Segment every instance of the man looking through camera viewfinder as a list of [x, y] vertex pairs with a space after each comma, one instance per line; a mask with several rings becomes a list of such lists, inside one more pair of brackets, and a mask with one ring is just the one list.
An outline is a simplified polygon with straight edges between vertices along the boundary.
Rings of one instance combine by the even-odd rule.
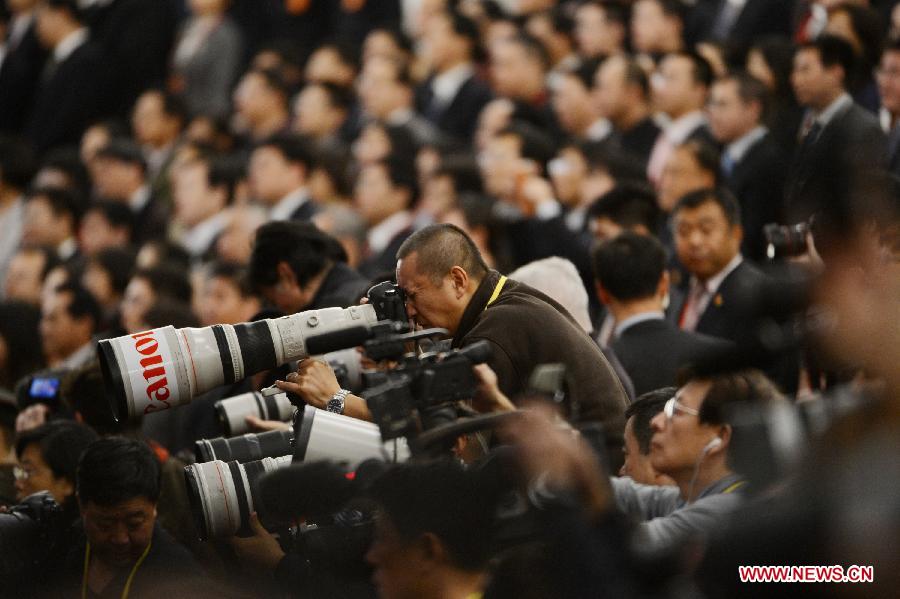
[[[421, 328], [439, 327], [449, 330], [453, 348], [462, 348], [484, 339], [489, 344], [493, 353], [487, 363], [497, 374], [500, 389], [512, 399], [523, 391], [534, 366], [561, 361], [566, 367], [569, 388], [562, 407], [569, 420], [578, 423], [593, 421], [602, 423], [610, 450], [611, 464], [616, 470], [620, 466], [626, 395], [619, 381], [597, 346], [560, 305], [542, 293], [488, 268], [471, 239], [456, 226], [443, 224], [425, 227], [408, 238], [398, 251], [397, 280], [405, 295], [408, 315]], [[314, 360], [304, 360], [287, 382], [278, 382], [280, 389], [296, 393], [316, 407], [325, 408], [334, 395], [343, 392], [326, 364]], [[344, 414], [370, 419], [364, 399], [349, 394], [344, 397]]]

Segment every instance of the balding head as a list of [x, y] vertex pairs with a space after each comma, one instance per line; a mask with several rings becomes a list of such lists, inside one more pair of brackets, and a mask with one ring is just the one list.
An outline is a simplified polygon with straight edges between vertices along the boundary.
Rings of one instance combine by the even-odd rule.
[[489, 269], [475, 244], [461, 228], [450, 224], [436, 224], [424, 228], [410, 236], [400, 247], [397, 254], [397, 259], [402, 260], [416, 252], [417, 262], [419, 272], [437, 282], [449, 273], [453, 266], [458, 266], [464, 269], [470, 278], [480, 282]]

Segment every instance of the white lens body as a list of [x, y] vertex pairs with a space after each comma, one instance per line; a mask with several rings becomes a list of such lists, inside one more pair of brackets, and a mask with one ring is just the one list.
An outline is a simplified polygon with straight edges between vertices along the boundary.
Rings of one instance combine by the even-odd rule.
[[[274, 420], [286, 422], [292, 419], [294, 408], [284, 392], [265, 397], [260, 392], [248, 392], [218, 401], [216, 406], [224, 421], [228, 436], [235, 436], [251, 432], [246, 421], [246, 416], [253, 415], [265, 420]], [[275, 408], [274, 412], [270, 409], [273, 403]]]
[[[258, 368], [251, 372], [245, 372], [244, 363], [254, 363], [254, 356], [244, 356], [233, 325], [218, 325], [214, 327], [176, 329], [169, 326], [99, 342], [107, 348], [101, 354], [105, 378], [119, 379], [113, 383], [115, 395], [125, 395], [117, 398], [119, 415], [135, 420], [143, 415], [189, 403], [192, 398], [229, 382], [236, 381], [265, 368]], [[275, 364], [266, 365], [270, 368], [287, 362], [307, 358], [306, 341], [311, 337], [363, 326], [369, 328], [378, 321], [372, 305], [361, 305], [344, 309], [330, 308], [309, 311], [265, 321], [271, 336], [271, 347], [265, 348], [274, 354]], [[110, 351], [115, 359], [107, 357]]]
[[[250, 483], [243, 466], [239, 468], [240, 476], [237, 481], [233, 475], [233, 471], [226, 462], [217, 460], [210, 462], [194, 464], [187, 467], [194, 471], [194, 479], [197, 484], [206, 530], [209, 538], [232, 537], [242, 526], [242, 515], [236, 491], [239, 485], [243, 490], [248, 506], [247, 516], [258, 509], [253, 502]], [[261, 461], [266, 473], [291, 465], [292, 455], [275, 458], [265, 458]]]
[[383, 442], [377, 424], [318, 409], [308, 405], [304, 409], [303, 420], [295, 440], [295, 455], [302, 455], [304, 463], [319, 460], [331, 460], [344, 464], [352, 470], [364, 461], [372, 458], [392, 462], [402, 462], [408, 460], [410, 453], [406, 440], [401, 438], [395, 441]]

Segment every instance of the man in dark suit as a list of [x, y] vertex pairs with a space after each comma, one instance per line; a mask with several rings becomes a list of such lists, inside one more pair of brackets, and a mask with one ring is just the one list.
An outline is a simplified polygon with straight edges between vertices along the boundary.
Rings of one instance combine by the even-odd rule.
[[147, 167], [140, 147], [129, 139], [113, 139], [110, 143], [99, 150], [96, 156], [96, 168], [92, 170], [95, 194], [99, 197], [126, 204], [131, 210], [136, 224], [133, 241], [139, 246], [145, 242], [165, 239], [169, 222], [169, 205], [153, 194], [147, 176]]
[[300, 311], [333, 307], [346, 307], [357, 304], [367, 289], [367, 281], [346, 264], [346, 254], [338, 241], [307, 222], [271, 222], [260, 227], [255, 239], [249, 266], [248, 278], [252, 286], [270, 303], [286, 314], [292, 314]]
[[386, 272], [394, 272], [397, 262], [397, 252], [403, 243], [413, 232], [413, 216], [409, 208], [417, 196], [417, 186], [414, 168], [406, 160], [393, 156], [378, 162], [365, 166], [361, 171], [357, 180], [355, 194], [355, 206], [369, 226], [364, 257], [358, 268], [362, 275], [373, 278]]
[[434, 15], [428, 20], [426, 34], [423, 39], [429, 48], [434, 70], [430, 76], [416, 91], [416, 109], [427, 119], [447, 135], [466, 141], [471, 139], [481, 110], [493, 98], [490, 88], [478, 78], [475, 71], [474, 62], [479, 43], [479, 32], [476, 24], [470, 19], [454, 11], [445, 11]]
[[745, 49], [754, 41], [767, 35], [790, 36], [793, 19], [794, 2], [783, 0], [705, 0], [697, 3], [693, 9], [688, 23], [689, 37], [699, 41], [710, 40], [723, 43], [736, 49]]
[[637, 395], [660, 388], [677, 384], [678, 370], [729, 347], [727, 342], [679, 329], [664, 317], [663, 300], [668, 293], [669, 277], [665, 268], [666, 258], [662, 246], [654, 237], [626, 232], [597, 246], [593, 253], [593, 264], [596, 277], [596, 292], [616, 321], [611, 347], [632, 380]]
[[653, 103], [672, 120], [658, 136], [648, 159], [647, 173], [648, 178], [655, 186], [659, 183], [666, 163], [674, 148], [691, 139], [700, 139], [713, 142], [703, 110], [707, 102], [709, 89], [713, 79], [713, 71], [708, 61], [695, 52], [683, 51], [667, 54], [660, 64], [657, 71], [659, 83], [653, 87]]
[[690, 275], [682, 294], [674, 295], [669, 307], [669, 316], [682, 329], [738, 342], [750, 335], [751, 317], [744, 299], [764, 281], [764, 273], [743, 258], [740, 248], [743, 237], [738, 203], [726, 189], [706, 189], [690, 193], [680, 200], [673, 213], [673, 222], [676, 250], [679, 260]]
[[721, 173], [724, 184], [736, 196], [741, 206], [741, 221], [744, 231], [743, 253], [757, 262], [765, 258], [765, 243], [763, 228], [767, 223], [781, 222], [782, 202], [784, 187], [784, 159], [777, 143], [762, 124], [768, 97], [767, 89], [763, 83], [747, 74], [737, 74], [723, 77], [714, 83], [708, 108], [711, 130], [718, 141], [725, 146], [721, 156]]
[[57, 145], [77, 143], [84, 128], [94, 119], [102, 114], [105, 103], [105, 89], [104, 62], [99, 48], [90, 41], [88, 31], [84, 24], [82, 12], [75, 0], [48, 0], [37, 11], [37, 33], [42, 45], [51, 51], [42, 71], [36, 98], [26, 132], [40, 154]]
[[278, 135], [260, 143], [252, 152], [248, 169], [248, 180], [252, 196], [269, 209], [269, 220], [309, 220], [319, 209], [308, 194], [307, 179], [315, 160], [307, 140], [298, 136]]
[[853, 216], [861, 202], [880, 195], [884, 188], [886, 139], [875, 116], [855, 104], [846, 90], [850, 74], [854, 72], [855, 54], [848, 42], [833, 36], [824, 35], [800, 46], [795, 54], [792, 82], [798, 102], [807, 109], [800, 133], [800, 142], [794, 158], [787, 186], [786, 201], [787, 220], [792, 223], [803, 221], [827, 206], [830, 218], [840, 221]]
[[593, 96], [601, 115], [610, 120], [618, 136], [621, 147], [645, 167], [652, 151], [660, 130], [653, 120], [649, 97], [650, 89], [648, 78], [645, 72], [637, 62], [623, 55], [616, 55], [608, 58], [603, 62], [595, 74]]
[[36, 0], [22, 0], [8, 3], [11, 15], [5, 43], [5, 51], [0, 66], [0, 131], [7, 133], [20, 133], [28, 115], [40, 78], [41, 70], [48, 53], [41, 45], [37, 36], [35, 23], [36, 17]]
[[887, 164], [892, 175], [896, 178], [900, 178], [900, 41], [895, 41], [886, 47], [882, 55], [879, 66], [876, 72], [876, 77], [882, 108], [881, 113], [887, 119], [883, 124], [888, 136]]

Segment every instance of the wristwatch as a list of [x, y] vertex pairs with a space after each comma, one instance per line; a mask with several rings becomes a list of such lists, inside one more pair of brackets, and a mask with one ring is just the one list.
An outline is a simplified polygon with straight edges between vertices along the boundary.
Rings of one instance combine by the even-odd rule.
[[345, 398], [351, 392], [345, 389], [341, 389], [333, 395], [326, 405], [326, 410], [333, 413], [339, 414], [343, 414], [345, 405]]

